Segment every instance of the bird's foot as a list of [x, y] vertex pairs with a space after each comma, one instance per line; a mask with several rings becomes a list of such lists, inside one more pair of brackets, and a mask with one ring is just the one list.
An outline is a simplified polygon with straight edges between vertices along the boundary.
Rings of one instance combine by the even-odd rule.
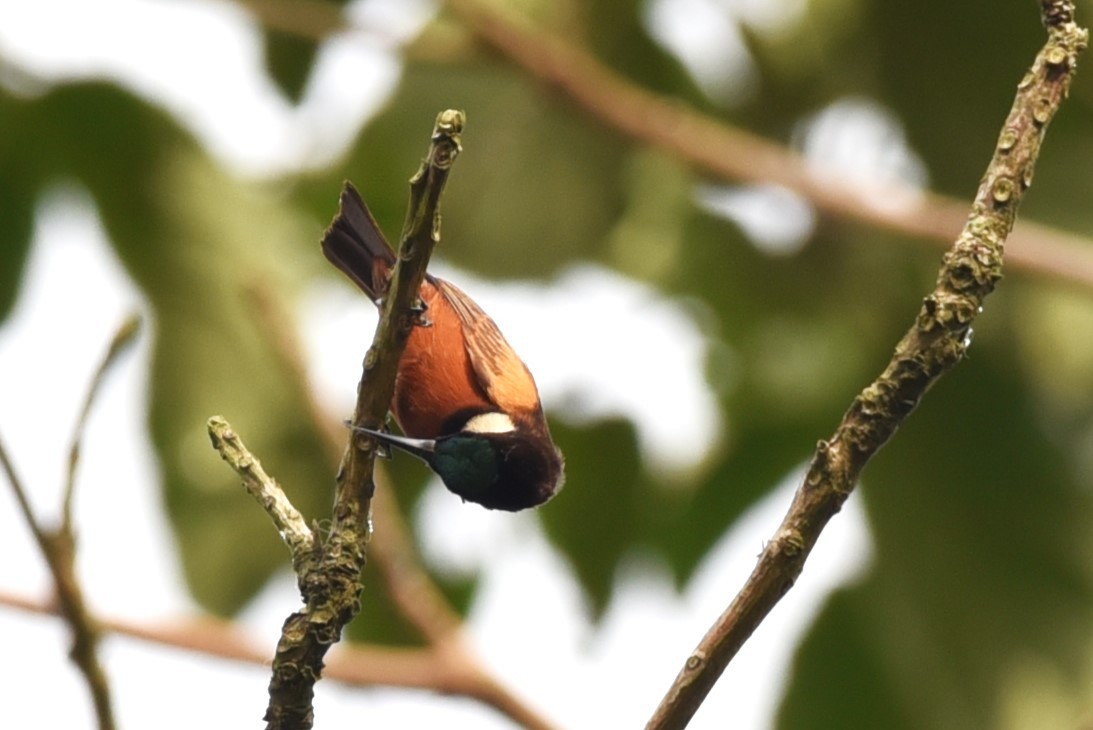
[[[392, 453], [388, 445], [373, 437], [372, 438], [376, 455], [382, 459], [388, 460], [392, 458]], [[371, 436], [370, 430], [360, 426], [355, 426], [351, 419], [344, 419], [343, 424], [358, 434]], [[384, 423], [378, 430], [383, 433], [390, 433], [389, 423], [386, 419]]]
[[428, 306], [426, 302], [420, 298], [415, 299], [410, 308], [415, 316], [415, 325], [422, 327], [431, 327], [433, 323], [425, 314], [428, 310]]

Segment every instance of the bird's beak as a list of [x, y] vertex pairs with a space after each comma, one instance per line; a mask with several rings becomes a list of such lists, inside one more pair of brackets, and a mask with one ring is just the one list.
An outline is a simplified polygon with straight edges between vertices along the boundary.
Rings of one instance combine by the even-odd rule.
[[423, 460], [431, 466], [435, 453], [436, 441], [431, 439], [416, 439], [398, 436], [388, 433], [355, 426], [352, 430], [369, 435], [381, 443], [399, 448]]

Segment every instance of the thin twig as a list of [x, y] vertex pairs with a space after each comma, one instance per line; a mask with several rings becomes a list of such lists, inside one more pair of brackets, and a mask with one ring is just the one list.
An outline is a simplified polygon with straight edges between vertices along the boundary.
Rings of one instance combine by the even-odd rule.
[[[488, 677], [480, 676], [475, 668], [459, 658], [433, 647], [400, 649], [375, 645], [343, 644], [332, 651], [323, 673], [325, 678], [348, 686], [365, 688], [386, 687], [423, 690], [476, 699], [500, 712], [522, 726], [534, 730], [550, 730], [551, 726], [516, 697]], [[99, 628], [105, 634], [112, 634], [215, 658], [267, 667], [271, 660], [269, 653], [234, 623], [206, 615], [198, 618], [181, 618], [170, 623], [146, 624], [99, 616]], [[54, 603], [0, 590], [0, 605], [39, 615], [58, 616], [60, 608]]]
[[[445, 663], [444, 671], [420, 672], [415, 675], [416, 686], [444, 693], [457, 692], [487, 703], [523, 727], [548, 730], [554, 725], [503, 684], [477, 657], [462, 635], [463, 620], [425, 568], [414, 546], [394, 489], [387, 479], [385, 470], [377, 467], [375, 476], [378, 486], [372, 501], [374, 523], [378, 526], [369, 545], [369, 557], [375, 566], [397, 611], [429, 645], [429, 660]], [[259, 279], [248, 289], [257, 323], [278, 352], [279, 357], [307, 395], [307, 409], [316, 429], [322, 433], [335, 465], [342, 454], [345, 431], [338, 418], [323, 410], [314, 397], [300, 347], [288, 314], [277, 297]], [[386, 674], [383, 666], [365, 669], [381, 678], [369, 683], [403, 686], [398, 673]], [[323, 672], [334, 679], [331, 668], [346, 666], [345, 655], [339, 650]], [[458, 682], [447, 680], [454, 676], [460, 677]], [[430, 683], [439, 678], [446, 683]]]
[[[374, 490], [373, 471], [375, 452], [371, 441], [352, 430], [337, 478], [337, 488], [330, 537], [324, 546], [318, 567], [298, 580], [306, 606], [286, 619], [274, 659], [266, 719], [269, 730], [312, 727], [314, 685], [320, 676], [326, 651], [340, 636], [342, 629], [359, 612], [360, 578], [371, 533], [371, 501]], [[390, 403], [401, 356], [418, 316], [418, 294], [431, 253], [439, 238], [439, 200], [452, 165], [461, 149], [460, 139], [465, 119], [462, 112], [450, 110], [438, 114], [428, 155], [410, 182], [410, 202], [398, 256], [372, 345], [365, 357], [353, 424], [376, 427], [383, 423]]]
[[63, 492], [60, 525], [55, 529], [45, 528], [37, 518], [27, 496], [26, 488], [18, 475], [2, 441], [0, 441], [0, 464], [15, 495], [21, 511], [45, 558], [52, 575], [57, 593], [58, 610], [68, 624], [72, 633], [71, 659], [83, 675], [92, 698], [100, 730], [113, 730], [115, 722], [109, 684], [98, 655], [102, 629], [87, 608], [75, 567], [76, 541], [72, 512], [77, 468], [86, 423], [106, 376], [126, 349], [135, 341], [140, 327], [140, 317], [134, 314], [127, 318], [116, 332], [92, 379], [76, 423], [70, 448], [66, 481]]
[[70, 445], [67, 474], [62, 506], [61, 531], [72, 532], [72, 508], [75, 486], [75, 479], [79, 461], [84, 430], [93, 404], [107, 375], [122, 353], [135, 343], [141, 327], [141, 316], [137, 313], [131, 313], [118, 329], [108, 348], [107, 352], [93, 377], [75, 426]]
[[27, 492], [4, 446], [2, 438], [0, 440], [0, 464], [8, 480], [24, 518], [36, 540], [42, 547], [46, 531], [39, 523], [30, 504]]
[[658, 730], [685, 727], [731, 659], [772, 608], [793, 585], [822, 529], [850, 494], [867, 462], [890, 438], [937, 379], [959, 362], [971, 341], [971, 327], [986, 298], [1001, 277], [1004, 243], [1015, 222], [1018, 204], [1029, 186], [1045, 129], [1068, 93], [1078, 54], [1086, 48], [1088, 33], [1072, 22], [1073, 4], [1064, 0], [1042, 0], [1041, 5], [1049, 38], [1021, 83], [962, 233], [945, 257], [934, 291], [926, 297], [915, 323], [897, 345], [894, 356], [882, 375], [856, 397], [830, 440], [820, 442], [786, 516], [768, 544], [743, 588], [693, 651], [647, 726]]

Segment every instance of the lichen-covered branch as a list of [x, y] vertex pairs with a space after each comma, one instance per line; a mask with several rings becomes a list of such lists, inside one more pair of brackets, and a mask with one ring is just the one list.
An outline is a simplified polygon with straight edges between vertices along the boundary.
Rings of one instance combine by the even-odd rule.
[[1049, 38], [1021, 83], [962, 233], [944, 258], [934, 290], [926, 298], [913, 325], [896, 346], [895, 353], [885, 371], [856, 397], [832, 437], [819, 443], [804, 480], [779, 528], [766, 546], [746, 584], [693, 651], [649, 723], [648, 728], [684, 728], [736, 652], [784, 594], [792, 587], [823, 528], [849, 496], [867, 462], [891, 437], [936, 380], [961, 360], [971, 340], [972, 324], [1002, 274], [1003, 245], [1014, 224], [1018, 205], [1029, 186], [1045, 130], [1068, 92], [1078, 55], [1087, 47], [1088, 32], [1073, 23], [1073, 3], [1059, 0], [1043, 0], [1040, 7]]
[[258, 459], [252, 455], [226, 420], [221, 416], [212, 416], [206, 424], [213, 447], [241, 478], [246, 491], [260, 503], [272, 520], [279, 534], [290, 551], [295, 573], [299, 576], [306, 575], [316, 568], [320, 547], [317, 537], [308, 526], [304, 517], [292, 504], [278, 483], [266, 473]]
[[[338, 472], [335, 504], [330, 534], [315, 569], [298, 578], [305, 606], [286, 619], [274, 659], [266, 719], [270, 730], [312, 728], [314, 683], [320, 678], [327, 649], [339, 639], [342, 629], [359, 612], [360, 578], [371, 533], [371, 499], [374, 489], [372, 476], [375, 453], [369, 440], [349, 429], [349, 443]], [[372, 345], [364, 359], [353, 424], [374, 427], [381, 425], [387, 414], [402, 353], [419, 313], [418, 293], [431, 253], [439, 237], [439, 202], [449, 171], [461, 148], [461, 135], [465, 120], [463, 112], [448, 110], [438, 115], [428, 154], [410, 183], [410, 203], [396, 265]]]
[[[374, 534], [369, 545], [369, 556], [398, 612], [428, 642], [435, 643], [458, 631], [462, 624], [462, 619], [424, 567], [417, 553], [395, 494], [379, 482], [372, 503], [373, 521], [384, 526]], [[274, 291], [270, 290], [264, 280], [259, 280], [248, 290], [257, 324], [276, 349], [280, 360], [286, 365], [305, 393], [311, 394], [312, 390], [299, 343], [295, 338], [291, 318]], [[320, 432], [336, 467], [344, 455], [345, 428], [336, 417], [322, 408], [313, 396], [308, 395], [307, 404], [308, 414], [314, 428]], [[377, 481], [382, 480], [383, 470], [376, 472]]]
[[[463, 620], [423, 565], [417, 553], [393, 486], [383, 481], [384, 469], [376, 470], [377, 489], [372, 500], [373, 521], [383, 528], [375, 532], [368, 546], [368, 556], [396, 610], [429, 646], [412, 650], [421, 662], [436, 662], [438, 669], [414, 669], [412, 674], [399, 671], [410, 662], [391, 664], [369, 647], [342, 644], [328, 659], [323, 675], [329, 679], [373, 685], [417, 687], [447, 694], [461, 694], [487, 704], [528, 730], [550, 730], [554, 725], [484, 666], [461, 632]], [[299, 344], [295, 339], [289, 316], [276, 294], [260, 278], [248, 291], [257, 323], [277, 349], [280, 358], [307, 392], [311, 391]], [[306, 401], [310, 418], [328, 446], [335, 466], [342, 457], [345, 429], [334, 416], [322, 409], [313, 397]], [[202, 645], [215, 646], [210, 640]]]

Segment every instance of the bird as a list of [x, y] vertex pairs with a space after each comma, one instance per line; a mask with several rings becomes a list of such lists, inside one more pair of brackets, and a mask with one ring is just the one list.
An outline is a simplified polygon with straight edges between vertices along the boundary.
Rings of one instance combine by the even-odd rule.
[[[441, 478], [447, 489], [462, 498], [494, 510], [516, 511], [541, 505], [552, 498], [565, 484], [564, 457], [553, 441], [534, 378], [493, 321], [474, 300], [452, 283], [426, 273], [419, 294], [427, 319], [414, 325], [399, 365], [391, 411], [404, 436], [357, 426], [355, 430], [421, 459]], [[356, 188], [347, 180], [341, 194], [338, 212], [320, 242], [325, 256], [379, 306], [386, 295], [397, 256]]]

